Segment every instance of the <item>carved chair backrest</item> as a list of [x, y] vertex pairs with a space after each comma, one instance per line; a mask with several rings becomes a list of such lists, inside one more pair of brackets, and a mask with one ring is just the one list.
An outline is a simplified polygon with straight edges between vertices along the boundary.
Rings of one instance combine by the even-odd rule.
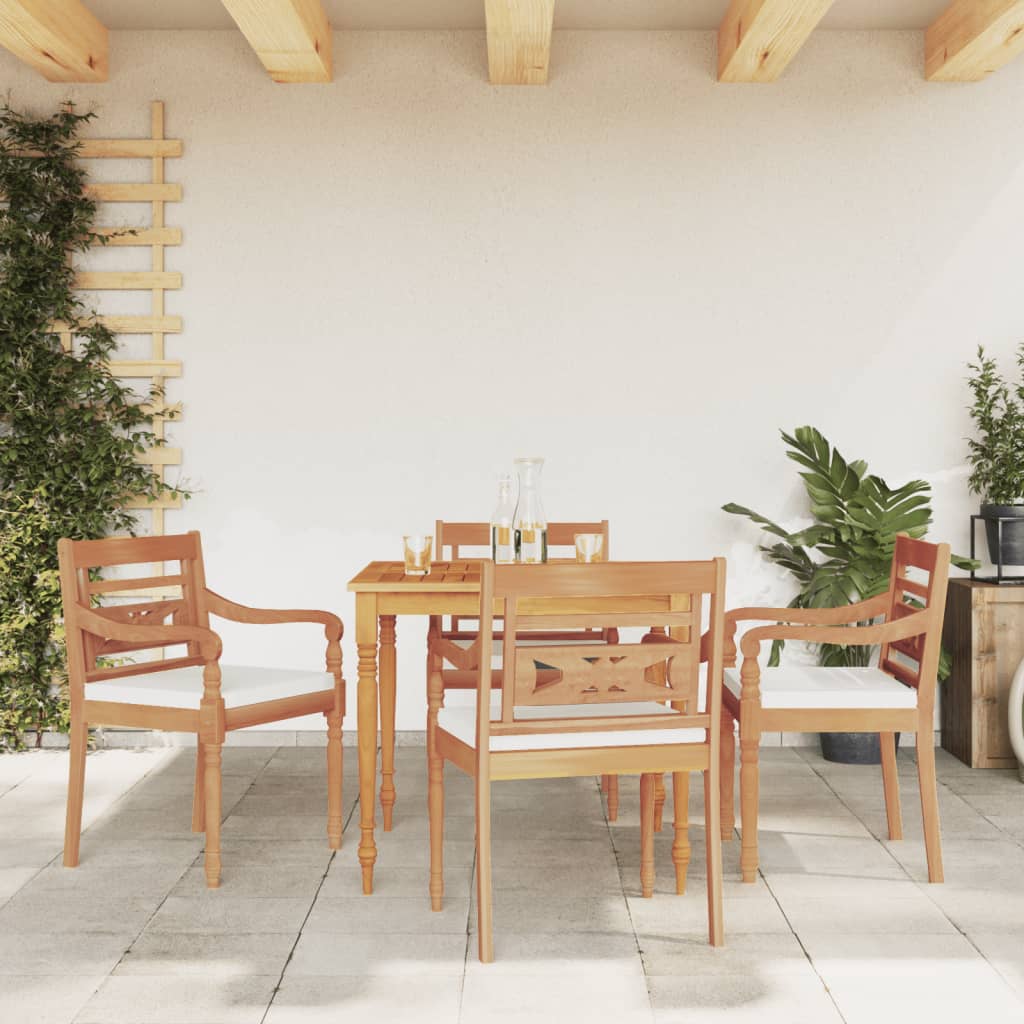
[[[486, 647], [493, 634], [493, 609], [498, 608], [505, 621], [500, 721], [489, 722], [490, 665], [481, 666], [478, 692], [479, 708], [478, 729], [498, 734], [531, 731], [565, 732], [651, 727], [709, 728], [716, 743], [721, 697], [725, 562], [721, 558], [700, 562], [614, 563], [583, 565], [497, 566], [484, 562], [482, 575], [481, 640]], [[569, 644], [539, 647], [517, 643], [521, 629], [560, 629], [641, 627], [649, 630], [642, 643], [609, 643], [601, 646]], [[516, 718], [516, 708], [596, 705], [607, 705], [607, 716]], [[671, 702], [678, 715], [616, 715], [616, 704], [638, 701]], [[708, 661], [705, 707], [698, 707], [698, 683], [701, 660]], [[702, 643], [701, 624], [704, 605], [709, 609], [709, 629]], [[489, 749], [481, 738], [478, 750]]]
[[[933, 704], [941, 646], [941, 638], [950, 560], [950, 549], [948, 544], [934, 544], [902, 535], [897, 535], [890, 577], [889, 607], [886, 613], [886, 622], [894, 622], [925, 610], [925, 631], [918, 635], [881, 645], [878, 666], [904, 683], [917, 689], [919, 705]], [[917, 570], [917, 578], [911, 578], [907, 570]], [[926, 574], [927, 581], [920, 580], [920, 574]]]
[[[209, 615], [204, 603], [205, 578], [199, 533], [194, 531], [186, 534], [154, 537], [115, 537], [96, 540], [60, 540], [58, 547], [60, 579], [65, 622], [69, 678], [73, 700], [81, 697], [86, 683], [172, 668], [204, 664], [195, 644], [183, 645], [186, 653], [169, 656], [163, 642], [130, 642], [107, 639], [82, 627], [78, 611], [90, 611], [113, 622], [132, 625], [176, 624], [209, 627]], [[101, 662], [144, 651], [152, 652], [148, 661], [115, 665]], [[118, 569], [116, 577], [100, 578], [101, 569]], [[176, 570], [165, 563], [177, 563]]]

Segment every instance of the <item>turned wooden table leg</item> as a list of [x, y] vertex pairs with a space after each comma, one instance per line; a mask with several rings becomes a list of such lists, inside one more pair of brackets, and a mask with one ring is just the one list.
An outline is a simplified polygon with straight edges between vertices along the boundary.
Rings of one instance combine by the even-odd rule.
[[640, 779], [640, 798], [641, 856], [640, 877], [642, 897], [649, 898], [653, 896], [655, 880], [654, 835], [655, 776], [650, 773], [643, 773]]
[[673, 781], [674, 815], [674, 837], [672, 849], [672, 858], [676, 875], [676, 892], [681, 895], [685, 893], [688, 868], [691, 858], [691, 847], [688, 836], [689, 772], [675, 772], [672, 777]]
[[381, 739], [381, 768], [382, 780], [380, 794], [384, 832], [391, 831], [396, 793], [394, 785], [396, 690], [396, 616], [383, 614], [380, 619], [379, 682], [380, 725]]
[[358, 655], [358, 677], [357, 710], [360, 826], [361, 833], [358, 855], [362, 870], [363, 893], [371, 894], [373, 890], [373, 872], [377, 854], [374, 837], [374, 828], [377, 725], [377, 602], [374, 594], [358, 594], [356, 601], [356, 635]]
[[428, 803], [430, 846], [430, 861], [429, 888], [432, 910], [441, 911], [444, 889], [443, 862], [444, 796], [444, 761], [437, 748], [437, 717], [443, 702], [442, 659], [431, 654], [429, 660], [427, 740], [428, 760]]

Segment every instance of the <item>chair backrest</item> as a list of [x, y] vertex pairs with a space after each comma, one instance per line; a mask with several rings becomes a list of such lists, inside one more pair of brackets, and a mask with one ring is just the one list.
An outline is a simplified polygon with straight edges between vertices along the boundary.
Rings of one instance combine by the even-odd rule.
[[[948, 544], [935, 544], [900, 534], [896, 539], [889, 588], [890, 605], [886, 613], [886, 622], [893, 622], [925, 610], [925, 631], [916, 636], [882, 645], [879, 656], [879, 667], [904, 683], [917, 689], [919, 706], [933, 704], [941, 646], [941, 639], [950, 561], [950, 548]], [[927, 576], [927, 580], [911, 579], [907, 570], [915, 570]]]
[[[482, 735], [530, 731], [563, 732], [651, 727], [708, 728], [710, 742], [717, 743], [722, 678], [725, 559], [697, 562], [622, 563], [510, 566], [482, 565], [481, 636], [485, 651], [493, 633], [493, 617], [496, 607], [505, 620], [500, 721], [490, 722], [490, 664], [482, 658], [478, 691], [478, 750], [489, 750]], [[539, 647], [516, 644], [521, 628], [549, 630], [595, 627], [642, 627], [651, 630], [641, 643], [610, 643], [599, 646], [571, 644]], [[607, 705], [607, 715], [516, 719], [516, 707], [588, 706]], [[616, 715], [616, 704], [634, 701], [670, 702], [679, 715]], [[698, 686], [702, 649], [708, 663], [706, 707], [698, 707]], [[709, 610], [709, 630], [702, 645], [701, 624], [705, 600]]]
[[[456, 560], [469, 557], [491, 557], [491, 527], [489, 523], [477, 522], [448, 522], [437, 519], [435, 533], [435, 557], [439, 560]], [[609, 557], [609, 521], [604, 520], [595, 522], [565, 522], [548, 524], [548, 553], [551, 558], [575, 558], [575, 536], [582, 533], [599, 534], [603, 537], [603, 556], [606, 561]], [[464, 623], [475, 619], [471, 616], [451, 616], [445, 635], [467, 639], [475, 634], [475, 630], [466, 631]], [[553, 634], [556, 638], [576, 636], [582, 640], [600, 638], [604, 634], [599, 630], [587, 630], [568, 635], [563, 631]], [[468, 554], [466, 548], [473, 549]]]
[[[205, 578], [199, 533], [153, 537], [117, 537], [84, 541], [61, 540], [58, 545], [59, 564], [72, 699], [80, 698], [88, 682], [204, 663], [195, 644], [188, 644], [186, 654], [167, 657], [163, 642], [130, 642], [105, 639], [81, 627], [78, 612], [88, 610], [114, 622], [135, 625], [165, 624], [169, 618], [173, 624], [209, 627], [209, 615], [204, 604]], [[155, 652], [149, 661], [119, 665], [97, 665], [97, 659], [111, 659], [141, 651]], [[100, 569], [120, 569], [116, 577], [101, 578]], [[176, 572], [165, 563], [178, 563]]]

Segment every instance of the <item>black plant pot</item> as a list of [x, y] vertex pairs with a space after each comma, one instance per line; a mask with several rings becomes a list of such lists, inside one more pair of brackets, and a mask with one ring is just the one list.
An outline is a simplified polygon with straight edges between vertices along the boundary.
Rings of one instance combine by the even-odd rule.
[[[1024, 565], [1024, 505], [981, 504], [980, 513], [985, 520], [986, 535], [990, 559], [993, 564], [1011, 565], [1016, 566]], [[1000, 535], [998, 518], [1014, 517], [1019, 522], [1002, 522], [1002, 539], [1000, 559]]]
[[[820, 738], [822, 753], [826, 761], [837, 763], [859, 765], [877, 765], [881, 764], [880, 741], [877, 733], [821, 733]], [[900, 734], [895, 735], [895, 744], [897, 751], [899, 747]]]

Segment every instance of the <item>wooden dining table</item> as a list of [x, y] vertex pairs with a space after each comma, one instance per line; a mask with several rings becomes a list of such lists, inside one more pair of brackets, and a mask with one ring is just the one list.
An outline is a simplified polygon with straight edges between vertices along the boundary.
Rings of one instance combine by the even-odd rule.
[[[433, 563], [428, 576], [406, 576], [402, 561], [373, 561], [348, 582], [348, 590], [356, 595], [355, 623], [358, 658], [357, 710], [360, 835], [358, 855], [362, 870], [363, 893], [372, 894], [374, 865], [376, 861], [375, 816], [376, 754], [379, 706], [381, 745], [381, 777], [380, 800], [385, 833], [391, 830], [396, 797], [394, 774], [396, 687], [396, 621], [399, 616], [459, 616], [476, 619], [480, 613], [481, 561], [462, 560]], [[543, 597], [527, 598], [519, 604], [522, 614], [594, 614], [609, 606], [600, 598]], [[690, 605], [665, 604], [663, 595], [637, 595], [628, 599], [641, 625], [647, 612], [682, 611]], [[689, 627], [672, 627], [670, 635], [682, 637]], [[426, 665], [424, 660], [424, 703], [426, 707]], [[614, 602], [621, 613], [622, 598]]]
[[376, 753], [379, 703], [381, 743], [381, 782], [380, 798], [384, 831], [392, 829], [396, 792], [394, 782], [396, 684], [396, 617], [458, 615], [475, 618], [479, 613], [481, 575], [479, 561], [434, 562], [427, 576], [406, 576], [402, 562], [373, 561], [348, 582], [348, 590], [356, 595], [355, 625], [358, 660], [357, 711], [360, 824], [359, 860], [362, 868], [363, 893], [373, 892], [373, 873], [376, 860], [375, 815]]

